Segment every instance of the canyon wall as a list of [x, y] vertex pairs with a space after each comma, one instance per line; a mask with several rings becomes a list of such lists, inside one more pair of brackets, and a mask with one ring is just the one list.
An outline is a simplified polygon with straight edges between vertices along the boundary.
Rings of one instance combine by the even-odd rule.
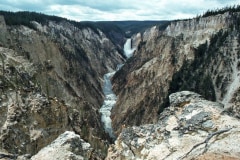
[[113, 88], [118, 98], [116, 105], [112, 110], [113, 126], [114, 130], [118, 133], [122, 130], [120, 126], [130, 126], [156, 122], [159, 114], [163, 109], [169, 105], [168, 96], [172, 93], [183, 90], [188, 90], [196, 92], [202, 95], [209, 100], [216, 100], [223, 103], [226, 108], [231, 106], [231, 100], [234, 96], [234, 94], [239, 87], [239, 46], [240, 40], [239, 20], [240, 16], [239, 12], [224, 12], [226, 13], [213, 16], [196, 18], [188, 20], [174, 21], [169, 25], [163, 28], [155, 26], [144, 33], [133, 36], [134, 43], [137, 48], [132, 58], [130, 58], [119, 72], [117, 72], [113, 78]]
[[34, 21], [31, 22], [33, 28], [23, 25], [7, 25], [4, 20], [4, 16], [0, 16], [0, 23], [1, 34], [0, 41], [0, 91], [1, 95], [0, 100], [1, 119], [0, 124], [0, 140], [1, 142], [0, 151], [8, 155], [32, 155], [36, 153], [55, 139], [62, 133], [66, 131], [73, 131], [87, 141], [96, 149], [100, 149], [105, 154], [110, 138], [104, 131], [99, 110], [103, 102], [103, 96], [102, 87], [104, 74], [116, 68], [118, 64], [123, 63], [124, 59], [118, 49], [106, 35], [101, 31], [87, 26], [80, 28], [65, 20], [59, 22], [49, 21], [44, 24]]

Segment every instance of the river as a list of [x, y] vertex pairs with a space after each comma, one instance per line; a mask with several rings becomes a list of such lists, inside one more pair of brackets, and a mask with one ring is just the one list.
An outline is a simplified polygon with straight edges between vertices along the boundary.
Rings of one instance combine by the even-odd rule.
[[[109, 134], [111, 138], [115, 138], [115, 136], [112, 127], [111, 113], [111, 109], [113, 108], [116, 103], [117, 97], [112, 90], [111, 78], [116, 72], [119, 69], [124, 65], [120, 64], [117, 67], [116, 71], [110, 72], [104, 75], [104, 80], [103, 91], [105, 98], [103, 104], [100, 109], [101, 116], [101, 120], [104, 125], [104, 127], [105, 131]], [[132, 55], [135, 49], [132, 49], [131, 40], [130, 38], [125, 42], [124, 47], [124, 53], [127, 58], [130, 58]]]

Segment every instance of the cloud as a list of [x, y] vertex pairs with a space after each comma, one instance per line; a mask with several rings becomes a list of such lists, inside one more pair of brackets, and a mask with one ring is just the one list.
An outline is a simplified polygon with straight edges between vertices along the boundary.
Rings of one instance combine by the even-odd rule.
[[38, 11], [36, 12], [44, 11], [46, 7], [47, 7], [49, 3], [44, 0], [24, 0], [18, 1], [20, 0], [6, 0], [2, 2], [1, 1], [0, 8], [2, 10], [19, 11]]
[[87, 20], [91, 21], [106, 20], [165, 20], [176, 19], [191, 18], [204, 12], [209, 9], [221, 8], [228, 5], [228, 6], [236, 4], [239, 4], [238, 0], [199, 0], [195, 1], [191, 0], [145, 0], [147, 1], [139, 0], [74, 0], [20, 0], [6, 0], [0, 3], [0, 10], [20, 11], [25, 10], [30, 11], [34, 11], [48, 14], [55, 15], [79, 21]]

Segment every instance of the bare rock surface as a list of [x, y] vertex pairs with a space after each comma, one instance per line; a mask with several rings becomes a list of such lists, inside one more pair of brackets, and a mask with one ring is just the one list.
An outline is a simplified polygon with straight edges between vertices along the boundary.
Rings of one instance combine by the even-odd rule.
[[59, 137], [50, 144], [41, 150], [35, 155], [30, 159], [35, 160], [43, 160], [56, 159], [60, 160], [73, 159], [81, 160], [90, 159], [96, 159], [98, 158], [94, 157], [94, 150], [89, 143], [85, 142], [84, 140], [80, 138], [80, 136], [71, 131], [67, 131], [60, 135], [59, 136]]
[[180, 159], [239, 159], [240, 155], [240, 124], [239, 120], [226, 114], [224, 114], [223, 105], [219, 103], [206, 100], [196, 93], [188, 91], [182, 91], [170, 95], [170, 106], [161, 113], [158, 122], [155, 124], [149, 124], [124, 128], [115, 143], [109, 149], [107, 158], [108, 160], [113, 159], [145, 159], [158, 160], [165, 159], [163, 160]]

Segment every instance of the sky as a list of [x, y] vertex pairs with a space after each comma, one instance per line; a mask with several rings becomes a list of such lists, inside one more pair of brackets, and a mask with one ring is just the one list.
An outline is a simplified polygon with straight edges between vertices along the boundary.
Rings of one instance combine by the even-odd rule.
[[211, 10], [221, 8], [227, 6], [238, 5], [240, 4], [240, 0], [1, 0], [0, 5], [0, 10], [9, 11], [33, 11], [43, 13], [45, 14], [58, 16], [73, 20], [80, 21], [93, 21], [128, 20], [169, 20], [191, 18], [201, 14], [210, 9]]

